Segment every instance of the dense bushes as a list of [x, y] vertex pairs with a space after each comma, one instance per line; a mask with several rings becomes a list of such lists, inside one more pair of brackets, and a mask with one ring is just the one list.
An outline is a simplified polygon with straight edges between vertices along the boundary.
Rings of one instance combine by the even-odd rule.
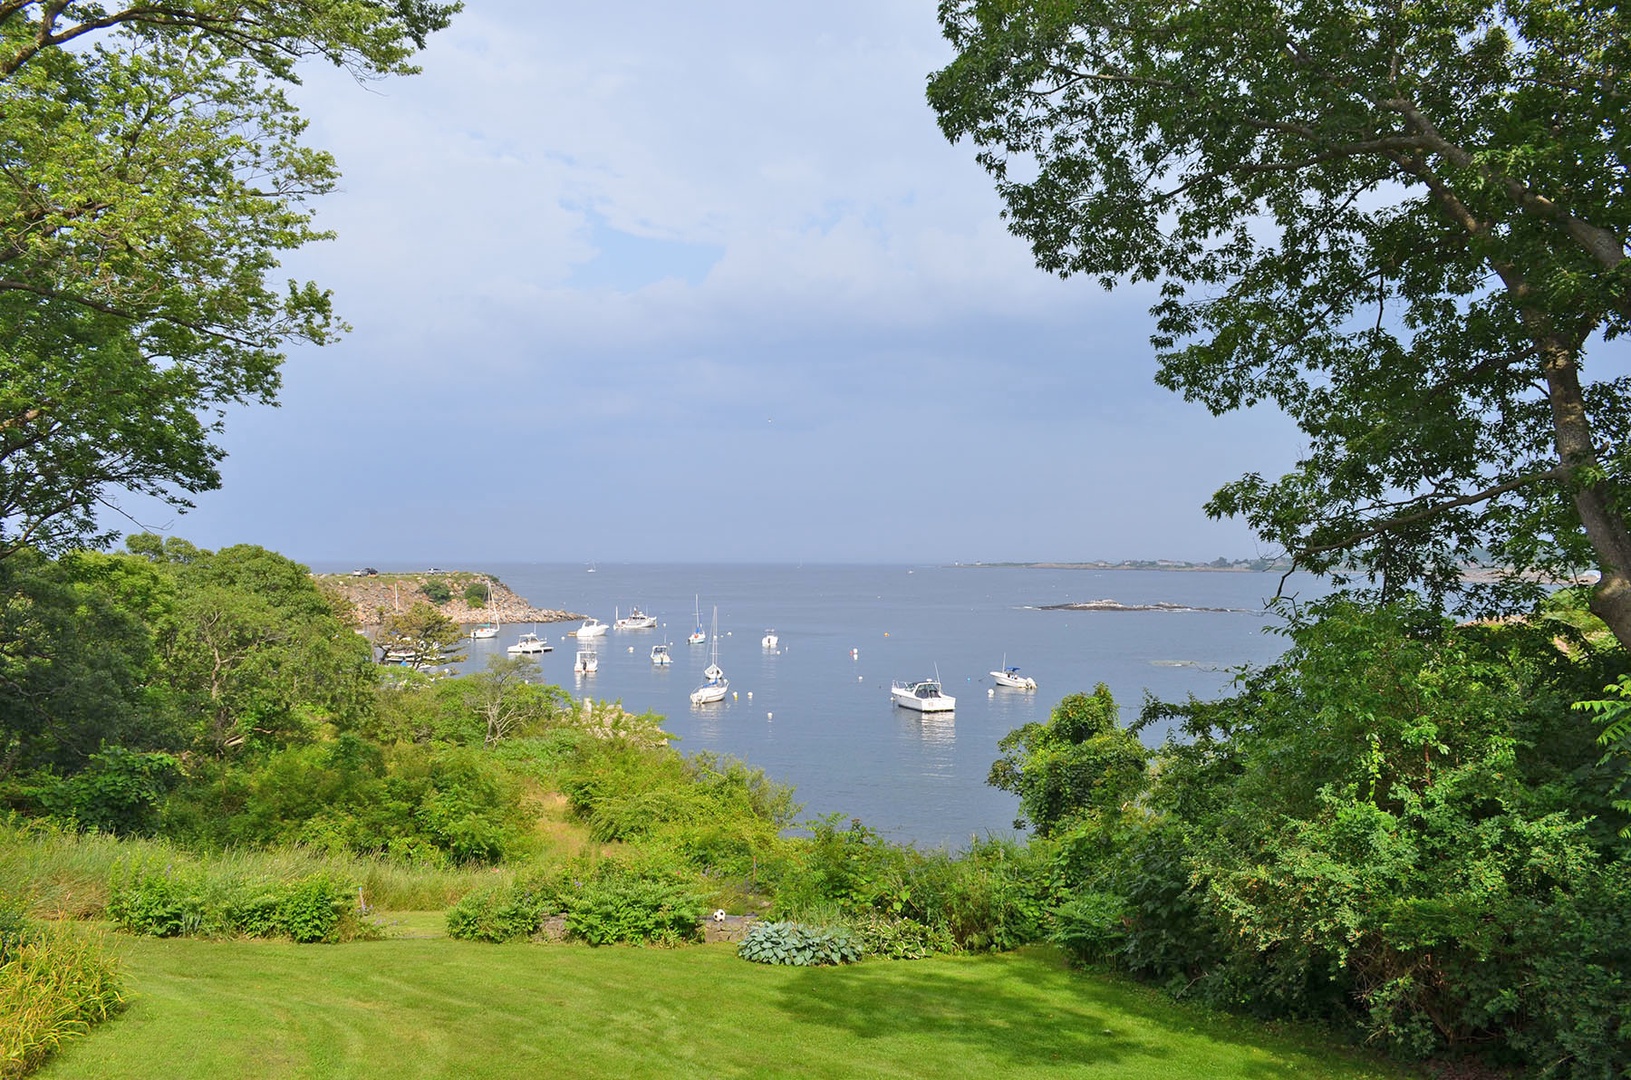
[[349, 735], [332, 742], [276, 752], [247, 767], [219, 765], [204, 771], [197, 781], [172, 797], [164, 812], [165, 832], [211, 846], [299, 844], [330, 853], [385, 854], [408, 861], [439, 865], [497, 862], [525, 851], [528, 816], [521, 803], [521, 784], [508, 770], [473, 749], [403, 745], [386, 748]]
[[1558, 649], [1550, 627], [1454, 627], [1408, 605], [1374, 611], [1332, 602], [1291, 628], [1292, 650], [1277, 664], [1244, 677], [1238, 696], [1219, 702], [1152, 707], [1145, 719], [1177, 718], [1186, 738], [1164, 746], [1147, 789], [1139, 799], [1071, 816], [1052, 841], [1054, 863], [1068, 899], [1054, 915], [1054, 938], [1081, 961], [1103, 958], [1217, 1004], [1268, 1016], [1315, 1016], [1351, 1024], [1366, 1040], [1406, 1057], [1479, 1048], [1497, 1061], [1542, 1066], [1559, 1075], [1609, 1076], [1631, 1067], [1631, 991], [1619, 973], [1631, 968], [1624, 816], [1610, 805], [1624, 766], [1598, 759], [1590, 723], [1569, 705], [1610, 678], [1625, 658], [1615, 650]]
[[330, 943], [375, 935], [358, 908], [358, 896], [353, 886], [322, 873], [296, 879], [272, 879], [218, 874], [201, 865], [159, 867], [137, 864], [115, 868], [105, 915], [124, 930], [154, 936], [287, 938], [299, 943]]
[[598, 858], [577, 861], [516, 882], [511, 886], [483, 890], [465, 897], [448, 912], [448, 933], [455, 938], [497, 942], [521, 939], [538, 933], [546, 917], [563, 915], [566, 936], [595, 945], [620, 944], [677, 944], [694, 939], [707, 902], [701, 883], [677, 867], [640, 859], [632, 862]]

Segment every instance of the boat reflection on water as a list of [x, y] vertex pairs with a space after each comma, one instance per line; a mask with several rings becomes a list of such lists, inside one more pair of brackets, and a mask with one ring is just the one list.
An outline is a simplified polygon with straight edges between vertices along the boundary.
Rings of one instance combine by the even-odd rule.
[[925, 713], [918, 717], [914, 717], [922, 743], [930, 747], [950, 749], [954, 747], [956, 734], [954, 714], [946, 712]]

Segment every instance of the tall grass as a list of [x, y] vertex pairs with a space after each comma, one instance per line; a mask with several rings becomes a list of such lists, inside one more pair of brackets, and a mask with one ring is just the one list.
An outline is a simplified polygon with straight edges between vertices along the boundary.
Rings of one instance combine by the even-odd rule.
[[81, 927], [39, 924], [29, 929], [28, 939], [0, 969], [0, 1078], [22, 1077], [68, 1039], [83, 1033], [123, 1005], [115, 962], [105, 954], [102, 935]]
[[330, 856], [306, 849], [236, 850], [212, 854], [194, 854], [163, 840], [119, 838], [93, 833], [80, 833], [40, 823], [0, 819], [0, 893], [18, 897], [37, 915], [59, 918], [95, 918], [105, 911], [115, 867], [137, 865], [199, 869], [215, 878], [297, 880], [325, 874], [362, 889], [365, 902], [374, 909], [397, 911], [443, 909], [479, 886], [512, 881], [508, 869], [442, 869], [411, 866], [380, 858]]

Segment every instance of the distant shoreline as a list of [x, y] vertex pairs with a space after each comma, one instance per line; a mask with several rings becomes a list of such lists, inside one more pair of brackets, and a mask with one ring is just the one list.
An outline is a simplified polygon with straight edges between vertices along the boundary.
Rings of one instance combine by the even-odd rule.
[[1264, 560], [1233, 560], [1221, 565], [1217, 563], [1192, 563], [1173, 560], [1124, 560], [1119, 562], [1095, 561], [1083, 562], [959, 562], [951, 564], [952, 568], [984, 569], [997, 568], [1075, 570], [1147, 570], [1201, 572], [1253, 573], [1283, 573], [1291, 568], [1289, 562]]

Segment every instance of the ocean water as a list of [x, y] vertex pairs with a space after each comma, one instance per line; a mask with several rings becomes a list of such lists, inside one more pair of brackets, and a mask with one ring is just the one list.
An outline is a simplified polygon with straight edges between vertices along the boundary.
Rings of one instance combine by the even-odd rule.
[[[682, 752], [705, 750], [734, 755], [795, 788], [807, 816], [835, 813], [857, 818], [894, 840], [961, 849], [975, 836], [1011, 834], [1018, 799], [984, 783], [1002, 736], [1025, 723], [1044, 720], [1061, 697], [1105, 682], [1120, 703], [1124, 721], [1135, 718], [1147, 693], [1166, 699], [1209, 698], [1227, 692], [1236, 668], [1269, 661], [1286, 648], [1264, 606], [1279, 584], [1279, 575], [1230, 572], [1040, 569], [1018, 567], [803, 565], [618, 565], [480, 565], [536, 606], [582, 612], [607, 622], [634, 605], [660, 619], [657, 630], [612, 632], [595, 643], [600, 669], [591, 676], [574, 677], [575, 623], [504, 626], [497, 639], [472, 642], [467, 667], [480, 667], [531, 628], [556, 648], [539, 659], [544, 675], [577, 698], [618, 699], [631, 711], [660, 713]], [[718, 606], [719, 662], [730, 680], [732, 695], [718, 705], [692, 706], [687, 696], [701, 681], [710, 648], [685, 644], [699, 604], [705, 630]], [[954, 714], [923, 715], [891, 705], [890, 682], [936, 674], [958, 703]], [[1047, 605], [1100, 599], [1132, 604], [1167, 603], [1241, 611], [1042, 611]], [[1005, 660], [1039, 682], [1033, 693], [994, 686], [988, 674]], [[671, 641], [672, 666], [653, 667], [649, 647]], [[1312, 578], [1289, 583], [1306, 598], [1322, 589]], [[777, 631], [779, 649], [760, 646], [766, 629]], [[1159, 742], [1165, 733], [1151, 730], [1145, 740]]]

